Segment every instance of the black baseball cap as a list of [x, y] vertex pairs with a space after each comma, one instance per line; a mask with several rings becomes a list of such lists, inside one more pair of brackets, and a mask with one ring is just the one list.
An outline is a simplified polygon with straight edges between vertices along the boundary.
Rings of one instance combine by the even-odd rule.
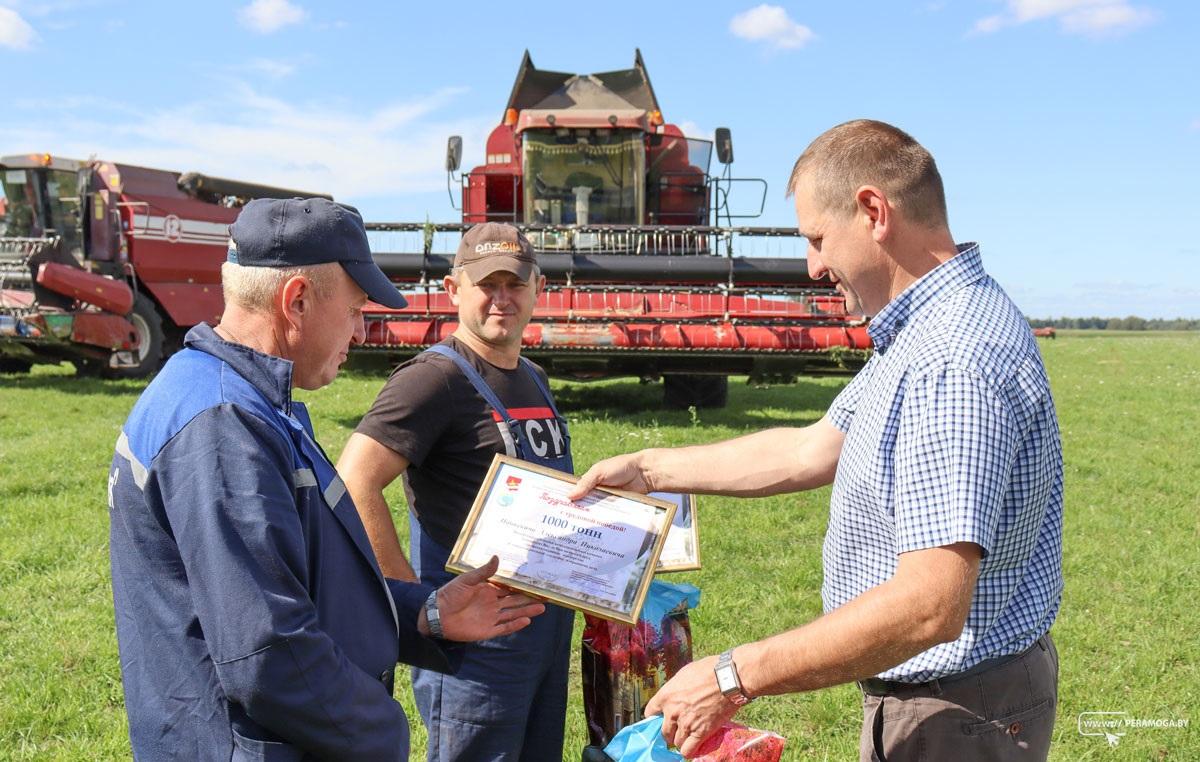
[[323, 198], [255, 199], [246, 204], [230, 228], [231, 239], [228, 251], [228, 261], [250, 267], [299, 267], [337, 262], [373, 302], [395, 309], [405, 307], [408, 303], [374, 262], [370, 251], [363, 220], [357, 211]]

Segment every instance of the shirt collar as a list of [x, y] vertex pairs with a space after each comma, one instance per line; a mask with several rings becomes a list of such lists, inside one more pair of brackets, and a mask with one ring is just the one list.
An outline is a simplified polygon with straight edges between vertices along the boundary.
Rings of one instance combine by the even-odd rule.
[[871, 321], [867, 330], [877, 352], [884, 352], [900, 332], [920, 310], [965, 286], [975, 282], [986, 275], [982, 265], [979, 245], [975, 243], [957, 244], [957, 255], [942, 263], [918, 279], [886, 305]]
[[236, 372], [260, 391], [272, 405], [290, 415], [293, 365], [291, 361], [276, 356], [265, 354], [246, 346], [224, 340], [208, 324], [200, 323], [190, 330], [183, 341], [185, 346], [211, 355], [231, 366]]

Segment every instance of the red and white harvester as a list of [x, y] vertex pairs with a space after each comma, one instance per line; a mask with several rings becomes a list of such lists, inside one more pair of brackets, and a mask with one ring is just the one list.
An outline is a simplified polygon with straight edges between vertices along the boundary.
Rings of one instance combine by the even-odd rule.
[[[716, 129], [715, 142], [686, 136], [676, 125], [665, 122], [639, 52], [631, 69], [585, 75], [538, 70], [526, 52], [500, 123], [487, 138], [485, 162], [460, 176], [462, 139], [450, 137], [447, 153], [448, 182], [461, 184], [461, 223], [368, 223], [375, 259], [410, 299], [404, 310], [369, 307], [365, 350], [406, 357], [448, 336], [456, 328], [456, 311], [440, 286], [463, 230], [482, 221], [505, 221], [521, 226], [539, 250], [539, 262], [549, 284], [524, 335], [525, 353], [555, 376], [582, 379], [624, 376], [663, 380], [666, 403], [676, 407], [724, 405], [728, 375], [777, 378], [853, 371], [870, 349], [862, 316], [847, 314], [843, 298], [827, 284], [810, 279], [796, 229], [741, 226], [762, 211], [766, 182], [731, 176], [732, 143], [728, 129]], [[0, 370], [21, 370], [36, 362], [74, 361], [78, 367], [110, 375], [139, 376], [152, 372], [190, 326], [219, 317], [222, 307], [218, 270], [226, 255], [227, 226], [251, 198], [305, 196], [314, 194], [187, 173], [155, 170], [102, 161], [70, 161], [46, 154], [0, 158], [7, 208], [0, 246]], [[754, 195], [750, 209], [734, 210], [731, 199]], [[709, 174], [714, 143], [722, 175]]]

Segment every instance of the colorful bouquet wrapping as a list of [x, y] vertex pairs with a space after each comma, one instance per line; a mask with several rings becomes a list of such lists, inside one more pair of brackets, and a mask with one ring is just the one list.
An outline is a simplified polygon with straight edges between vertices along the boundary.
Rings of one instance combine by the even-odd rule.
[[659, 688], [683, 666], [692, 660], [692, 638], [688, 611], [699, 604], [700, 590], [693, 585], [668, 583], [655, 580], [651, 585], [637, 625], [631, 626], [586, 615], [582, 639], [581, 660], [585, 715], [591, 744], [602, 748], [624, 727], [640, 721], [646, 704]]

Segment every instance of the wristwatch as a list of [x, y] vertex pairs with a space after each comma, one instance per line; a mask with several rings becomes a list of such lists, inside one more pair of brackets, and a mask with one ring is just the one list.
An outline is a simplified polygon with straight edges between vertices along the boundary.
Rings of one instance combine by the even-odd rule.
[[437, 590], [434, 590], [425, 601], [424, 608], [427, 619], [427, 623], [431, 636], [437, 638], [443, 638], [444, 636], [437, 601]]
[[724, 697], [736, 706], [740, 707], [750, 703], [753, 699], [744, 692], [733, 660], [733, 648], [721, 653], [714, 670], [719, 689]]

